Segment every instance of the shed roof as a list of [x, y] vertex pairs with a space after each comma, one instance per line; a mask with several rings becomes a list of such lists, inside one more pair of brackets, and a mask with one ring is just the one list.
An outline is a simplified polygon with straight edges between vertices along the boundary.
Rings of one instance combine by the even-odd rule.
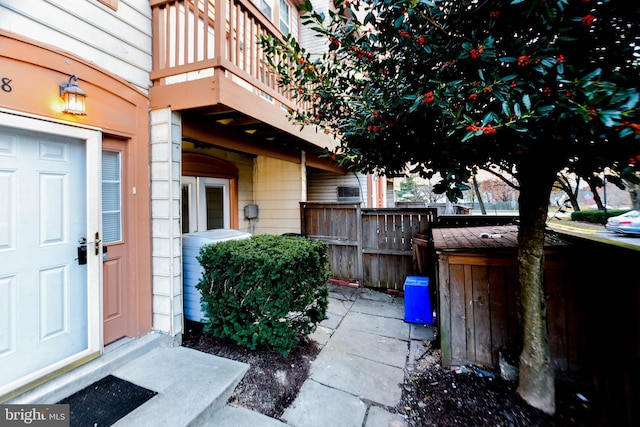
[[[453, 251], [469, 250], [478, 251], [489, 251], [497, 249], [517, 249], [518, 245], [518, 225], [508, 225], [506, 226], [492, 226], [470, 227], [448, 228], [434, 228], [432, 231], [433, 235], [434, 247], [436, 251], [448, 250]], [[571, 244], [561, 239], [556, 235], [547, 233], [545, 241], [545, 247], [549, 248], [553, 247], [568, 246]]]

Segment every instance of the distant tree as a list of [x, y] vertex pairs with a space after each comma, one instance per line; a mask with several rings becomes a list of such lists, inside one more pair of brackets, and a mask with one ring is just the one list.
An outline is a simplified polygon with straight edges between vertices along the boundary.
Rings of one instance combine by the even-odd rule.
[[480, 182], [480, 186], [481, 192], [485, 194], [486, 202], [493, 203], [497, 202], [502, 203], [509, 202], [515, 200], [515, 196], [516, 192], [514, 188], [503, 180], [496, 178], [489, 178]]
[[570, 204], [574, 211], [580, 211], [580, 206], [578, 200], [578, 196], [581, 182], [580, 177], [576, 177], [572, 176], [564, 171], [560, 171], [557, 176], [556, 182], [554, 184], [554, 188], [562, 191], [565, 195], [567, 200]]
[[484, 202], [481, 195], [477, 178], [477, 173], [474, 169], [474, 171], [472, 175], [472, 180], [473, 194], [477, 197], [479, 206], [481, 210], [481, 214], [483, 215], [487, 214]]
[[400, 182], [399, 189], [396, 193], [397, 201], [423, 201], [429, 203], [435, 203], [444, 199], [443, 193], [436, 193], [434, 190], [434, 184], [429, 180], [425, 180], [415, 176], [408, 176]]
[[281, 85], [292, 88], [293, 94], [306, 108], [290, 113], [303, 126], [313, 125], [335, 135], [340, 144], [334, 155], [337, 162], [364, 172], [376, 172], [389, 175], [403, 171], [407, 164], [415, 165], [412, 171], [428, 179], [438, 174], [442, 178], [436, 189], [454, 200], [462, 196], [475, 166], [497, 165], [506, 170], [513, 170], [519, 186], [519, 276], [523, 336], [518, 392], [527, 403], [548, 413], [555, 412], [554, 374], [547, 335], [544, 277], [544, 235], [551, 190], [560, 170], [601, 172], [607, 167], [621, 172], [638, 166], [629, 162], [639, 154], [640, 130], [637, 47], [640, 43], [639, 18], [635, 2], [622, 0], [336, 0], [328, 16], [314, 12], [309, 0], [302, 4], [304, 23], [328, 40], [329, 52], [314, 62], [290, 35], [281, 41], [265, 36], [260, 41], [277, 73]]
[[441, 193], [436, 192], [435, 189], [436, 188], [434, 183], [435, 177], [427, 180], [422, 179], [423, 184], [418, 185], [425, 197], [425, 201], [429, 203], [434, 203], [443, 202], [446, 197]]
[[413, 177], [407, 176], [404, 180], [400, 182], [399, 189], [396, 194], [398, 201], [425, 201], [425, 195], [421, 188], [416, 184]]
[[[640, 173], [629, 169], [625, 169], [620, 175], [620, 177], [626, 189], [629, 193], [632, 205], [632, 209], [640, 210]], [[629, 161], [636, 166], [640, 164], [640, 156], [635, 157]]]

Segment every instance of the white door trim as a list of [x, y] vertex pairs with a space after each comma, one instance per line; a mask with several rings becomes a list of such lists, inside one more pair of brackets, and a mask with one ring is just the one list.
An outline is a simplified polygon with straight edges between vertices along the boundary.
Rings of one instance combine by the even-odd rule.
[[198, 231], [198, 223], [197, 218], [198, 206], [196, 202], [197, 182], [196, 177], [190, 176], [181, 176], [181, 187], [187, 187], [187, 194], [188, 200], [186, 201], [188, 208], [188, 218], [189, 229], [187, 232], [189, 233]]
[[103, 349], [102, 273], [102, 244], [98, 243], [98, 254], [95, 254], [93, 238], [97, 232], [102, 237], [101, 220], [101, 165], [102, 137], [99, 129], [80, 126], [26, 114], [18, 113], [0, 109], [0, 125], [12, 128], [46, 133], [85, 141], [86, 152], [87, 230], [88, 247], [87, 256], [87, 312], [89, 316], [87, 329], [88, 339], [87, 349], [56, 363], [0, 388], [0, 396], [10, 394], [19, 388], [23, 388], [32, 383], [40, 381], [43, 376], [63, 370], [69, 365], [90, 359], [93, 355], [102, 353]]

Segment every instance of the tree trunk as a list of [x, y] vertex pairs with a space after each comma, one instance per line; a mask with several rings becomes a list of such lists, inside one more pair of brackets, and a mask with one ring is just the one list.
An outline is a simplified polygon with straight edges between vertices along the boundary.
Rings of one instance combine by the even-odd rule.
[[574, 211], [580, 211], [580, 207], [578, 201], [578, 192], [580, 179], [578, 176], [577, 179], [575, 191], [571, 186], [569, 179], [563, 174], [559, 173], [557, 177], [557, 182], [560, 189], [565, 192]]
[[485, 208], [483, 200], [482, 200], [477, 181], [477, 178], [475, 172], [472, 176], [473, 185], [475, 192], [481, 211], [482, 215], [486, 215], [486, 208]]
[[603, 210], [604, 206], [602, 201], [598, 192], [598, 187], [594, 179], [593, 178], [588, 180], [589, 186], [591, 191], [593, 195], [594, 201], [596, 205], [598, 210]]
[[632, 183], [626, 180], [625, 179], [625, 183], [627, 187], [627, 189], [629, 193], [632, 205], [632, 209], [640, 210], [640, 194], [639, 188], [640, 190], [640, 185]]
[[544, 241], [545, 225], [548, 214], [549, 198], [556, 174], [536, 167], [533, 161], [529, 166], [524, 166], [519, 172], [520, 194], [520, 216], [518, 260], [523, 331], [523, 348], [520, 358], [518, 393], [528, 404], [549, 414], [555, 414], [555, 388], [554, 371], [551, 362], [546, 319], [546, 301], [544, 283]]

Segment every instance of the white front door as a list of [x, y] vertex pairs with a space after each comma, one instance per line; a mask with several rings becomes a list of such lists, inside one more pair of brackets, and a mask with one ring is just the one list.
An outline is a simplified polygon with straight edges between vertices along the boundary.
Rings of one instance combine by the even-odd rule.
[[[0, 269], [0, 398], [70, 364], [100, 351], [100, 267], [100, 221], [88, 220], [91, 214], [99, 218], [100, 206], [91, 206], [100, 200], [100, 195], [88, 197], [95, 188], [93, 172], [88, 173], [87, 159], [95, 159], [95, 145], [100, 146], [99, 133], [23, 117], [0, 114], [0, 200]], [[81, 239], [87, 239], [87, 264], [81, 264], [78, 258], [78, 247]]]

